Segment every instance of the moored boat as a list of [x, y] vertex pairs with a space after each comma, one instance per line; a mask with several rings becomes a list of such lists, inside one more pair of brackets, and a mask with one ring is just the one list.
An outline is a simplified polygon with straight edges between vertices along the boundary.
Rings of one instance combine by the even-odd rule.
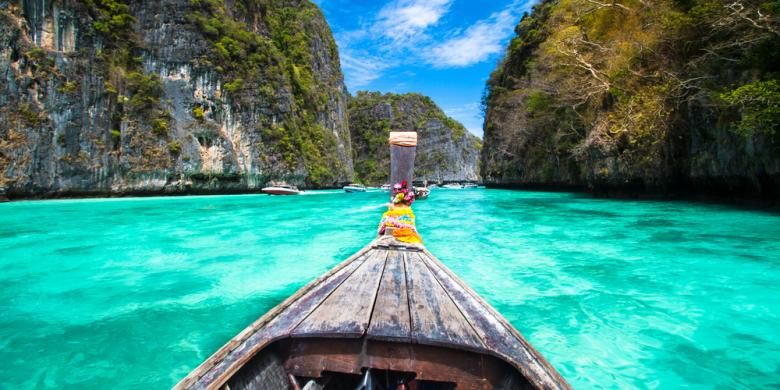
[[459, 183], [449, 183], [442, 186], [443, 188], [452, 189], [462, 189], [463, 187], [463, 185]]
[[261, 192], [271, 195], [297, 195], [302, 192], [295, 186], [284, 184], [279, 184], [277, 185], [272, 185], [262, 188]]
[[324, 275], [308, 284], [243, 330], [176, 385], [175, 389], [367, 389], [570, 389], [569, 385], [545, 359], [497, 312], [426, 249], [417, 235], [411, 205], [415, 198], [409, 194], [417, 134], [394, 138], [391, 132], [391, 178], [395, 184], [391, 198], [393, 203], [403, 203], [401, 208], [389, 208], [382, 218], [379, 237]]
[[468, 188], [477, 188], [478, 186], [477, 184], [468, 182], [467, 183], [463, 183], [462, 187], [465, 189]]
[[426, 187], [415, 187], [414, 190], [415, 194], [415, 198], [418, 200], [422, 200], [427, 199], [430, 194], [430, 189]]
[[365, 186], [361, 184], [350, 184], [348, 185], [343, 187], [344, 191], [349, 193], [358, 192], [366, 192], [367, 190]]
[[390, 191], [391, 189], [391, 185], [389, 184], [383, 184], [380, 188], [380, 190], [385, 191]]

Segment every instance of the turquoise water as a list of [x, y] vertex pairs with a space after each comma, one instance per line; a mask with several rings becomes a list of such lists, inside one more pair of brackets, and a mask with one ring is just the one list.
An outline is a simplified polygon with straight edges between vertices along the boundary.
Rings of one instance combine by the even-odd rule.
[[[778, 388], [780, 376], [780, 215], [702, 204], [598, 200], [573, 194], [492, 190], [438, 190], [415, 206], [421, 231], [429, 249], [507, 317], [534, 344], [575, 388], [609, 387], [614, 388]], [[305, 283], [332, 267], [371, 240], [386, 195], [381, 193], [351, 194], [320, 192], [298, 197], [272, 197], [260, 195], [18, 202], [0, 206], [0, 388], [170, 387], [232, 336]]]

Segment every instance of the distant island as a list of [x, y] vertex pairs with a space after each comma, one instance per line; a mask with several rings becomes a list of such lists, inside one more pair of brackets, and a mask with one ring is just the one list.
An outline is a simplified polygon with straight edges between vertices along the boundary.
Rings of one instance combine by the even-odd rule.
[[479, 181], [478, 166], [479, 153], [482, 146], [480, 139], [467, 131], [463, 125], [448, 116], [428, 97], [418, 94], [385, 94], [361, 91], [349, 100], [350, 128], [356, 177], [365, 183], [380, 184], [389, 182], [390, 160], [387, 139], [389, 132], [393, 129], [400, 129], [417, 132], [419, 141], [415, 169], [415, 180], [435, 182], [464, 181]]

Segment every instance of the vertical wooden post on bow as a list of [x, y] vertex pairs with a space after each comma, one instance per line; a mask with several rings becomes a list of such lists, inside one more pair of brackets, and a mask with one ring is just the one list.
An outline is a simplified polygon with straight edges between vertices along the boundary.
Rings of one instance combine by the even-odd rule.
[[417, 132], [391, 132], [389, 137], [391, 158], [391, 180], [390, 184], [391, 186], [406, 180], [408, 189], [412, 190], [412, 183], [417, 141]]

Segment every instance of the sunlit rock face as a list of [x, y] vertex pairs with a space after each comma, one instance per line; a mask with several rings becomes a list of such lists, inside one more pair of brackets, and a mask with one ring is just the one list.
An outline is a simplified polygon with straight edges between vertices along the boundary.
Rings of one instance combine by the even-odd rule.
[[[516, 26], [516, 33], [487, 83], [485, 97], [484, 146], [481, 155], [481, 174], [486, 184], [498, 186], [581, 188], [605, 196], [711, 196], [734, 199], [761, 198], [776, 202], [780, 196], [780, 115], [775, 102], [780, 101], [778, 10], [764, 11], [759, 3], [694, 0], [687, 2], [634, 3], [620, 2], [603, 7], [593, 7], [593, 2], [582, 0], [562, 1], [542, 0]], [[753, 24], [749, 15], [764, 15], [763, 25]]]
[[335, 43], [319, 8], [305, 0], [238, 2], [216, 7], [211, 1], [167, 0], [154, 2], [99, 0], [90, 5], [77, 1], [32, 0], [28, 1], [0, 1], [0, 133], [0, 187], [11, 197], [93, 194], [223, 192], [256, 190], [272, 179], [310, 187], [334, 186], [353, 179], [352, 154], [347, 115], [347, 98]]
[[389, 149], [387, 143], [389, 131], [417, 131], [418, 141], [415, 163], [415, 180], [434, 182], [465, 181], [478, 181], [478, 161], [481, 144], [480, 139], [466, 130], [463, 125], [449, 117], [427, 96], [412, 93], [408, 94], [381, 94], [377, 92], [360, 92], [350, 99], [350, 126], [353, 148], [355, 152], [355, 173], [359, 179], [369, 184], [381, 184], [389, 181]]

